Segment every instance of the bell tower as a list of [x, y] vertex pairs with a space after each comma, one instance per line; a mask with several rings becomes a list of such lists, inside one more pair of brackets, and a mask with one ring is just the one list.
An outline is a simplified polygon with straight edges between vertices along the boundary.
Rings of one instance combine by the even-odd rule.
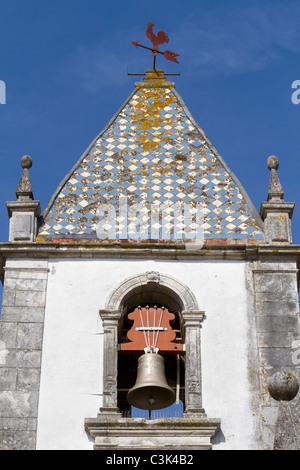
[[[269, 157], [270, 185], [259, 215], [242, 185], [191, 115], [172, 81], [159, 68], [146, 71], [125, 102], [61, 182], [41, 214], [39, 201], [34, 200], [29, 175], [32, 160], [27, 156], [21, 160], [23, 173], [16, 192], [17, 201], [7, 202], [10, 228], [9, 241], [0, 243], [0, 270], [3, 274], [3, 298], [0, 329], [0, 447], [4, 449], [73, 450], [166, 450], [187, 451], [216, 449], [243, 450], [299, 449], [297, 430], [299, 426], [299, 365], [296, 352], [300, 339], [298, 280], [300, 249], [292, 240], [292, 218], [295, 204], [284, 201], [276, 157]], [[181, 415], [155, 415], [154, 404], [166, 407], [174, 401], [182, 404]], [[153, 42], [153, 61], [160, 53], [159, 44]], [[148, 413], [145, 417], [133, 414], [133, 407]], [[177, 60], [177, 54], [165, 50], [167, 56]]]

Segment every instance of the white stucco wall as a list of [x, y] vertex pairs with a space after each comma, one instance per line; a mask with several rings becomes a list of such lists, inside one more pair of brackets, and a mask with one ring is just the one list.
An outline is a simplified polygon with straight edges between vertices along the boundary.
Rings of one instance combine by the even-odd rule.
[[103, 309], [110, 292], [127, 278], [151, 270], [173, 276], [190, 288], [196, 297], [199, 305], [207, 313], [202, 328], [202, 354], [203, 406], [208, 416], [222, 419], [222, 432], [215, 441], [214, 449], [245, 449], [255, 447], [255, 417], [251, 408], [250, 385], [248, 379], [248, 328], [247, 295], [245, 277], [246, 263], [234, 261], [179, 261], [98, 259], [100, 260], [50, 260], [46, 306], [37, 438], [37, 449], [93, 449], [93, 443], [84, 431], [84, 418], [96, 417], [102, 402], [102, 327], [98, 309]]

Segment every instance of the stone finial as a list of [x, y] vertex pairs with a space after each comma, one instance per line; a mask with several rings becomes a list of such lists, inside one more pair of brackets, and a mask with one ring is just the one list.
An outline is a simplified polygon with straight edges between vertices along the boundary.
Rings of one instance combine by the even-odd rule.
[[12, 242], [30, 242], [35, 241], [37, 232], [37, 223], [40, 212], [40, 205], [39, 201], [35, 201], [33, 197], [32, 189], [28, 170], [32, 167], [32, 160], [30, 156], [26, 155], [21, 158], [21, 165], [23, 169], [23, 173], [19, 182], [16, 192], [17, 199], [14, 201], [6, 203], [9, 217], [10, 218], [9, 241]]
[[267, 163], [268, 168], [271, 172], [269, 187], [268, 194], [268, 201], [276, 201], [283, 200], [284, 194], [277, 172], [277, 170], [279, 166], [279, 161], [277, 157], [273, 155], [268, 158]]
[[273, 155], [269, 157], [267, 161], [267, 165], [270, 171], [273, 169], [277, 170], [279, 167], [279, 162], [278, 158], [274, 155]]
[[278, 415], [275, 427], [275, 432], [273, 450], [300, 450], [296, 428], [297, 418], [293, 416], [292, 409], [288, 403], [297, 396], [299, 389], [299, 384], [297, 378], [292, 373], [285, 371], [281, 371], [272, 375], [269, 381], [268, 388], [270, 394], [273, 399], [279, 402]]
[[28, 155], [26, 155], [22, 157], [21, 161], [21, 165], [23, 169], [23, 173], [19, 182], [16, 192], [17, 200], [34, 200], [33, 196], [31, 184], [28, 170], [32, 167], [32, 158]]
[[277, 401], [290, 401], [295, 398], [299, 390], [299, 384], [297, 378], [291, 373], [285, 371], [281, 371], [274, 374], [270, 378], [268, 386], [268, 390], [272, 398]]
[[268, 192], [267, 202], [262, 202], [261, 207], [260, 214], [264, 222], [265, 241], [272, 244], [285, 243], [292, 243], [291, 221], [295, 203], [287, 203], [283, 200], [284, 194], [277, 172], [279, 166], [279, 162], [276, 156], [273, 155], [268, 158], [267, 163], [268, 168], [271, 172]]
[[26, 169], [24, 168], [30, 169], [32, 166], [32, 158], [28, 155], [24, 155], [26, 156], [23, 156], [21, 160], [21, 164], [22, 168], [23, 168]]

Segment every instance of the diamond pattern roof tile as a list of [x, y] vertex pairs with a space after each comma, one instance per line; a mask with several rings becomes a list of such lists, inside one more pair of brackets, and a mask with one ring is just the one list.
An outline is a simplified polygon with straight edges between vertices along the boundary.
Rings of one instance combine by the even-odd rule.
[[[150, 222], [145, 215], [150, 214], [152, 205], [177, 209], [186, 203], [191, 208], [201, 207], [203, 218], [188, 222], [195, 230], [200, 229], [205, 239], [220, 239], [260, 240], [264, 238], [262, 221], [242, 186], [193, 119], [171, 81], [167, 81], [162, 71], [147, 71], [145, 79], [137, 84], [134, 91], [119, 111], [94, 141], [60, 185], [50, 201], [43, 215], [43, 222], [39, 230], [39, 239], [52, 238], [97, 238], [100, 218], [98, 210], [101, 204], [109, 204], [112, 211], [111, 221], [106, 218], [106, 229], [111, 230], [109, 238], [122, 239], [127, 236], [126, 225], [130, 234], [135, 230], [141, 230], [139, 239], [151, 239], [153, 234]], [[177, 217], [156, 219], [151, 221], [155, 229], [155, 238], [171, 239], [179, 235], [184, 238], [184, 232], [181, 219], [178, 212]], [[131, 215], [126, 222], [120, 208], [120, 197], [126, 197], [128, 207], [137, 204], [146, 209], [143, 218], [138, 211], [131, 210]]]

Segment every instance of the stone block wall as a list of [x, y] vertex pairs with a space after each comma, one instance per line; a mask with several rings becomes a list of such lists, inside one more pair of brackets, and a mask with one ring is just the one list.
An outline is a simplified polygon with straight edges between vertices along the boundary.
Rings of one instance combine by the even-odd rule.
[[6, 261], [0, 329], [0, 449], [7, 450], [34, 450], [36, 446], [36, 433], [37, 421], [43, 334], [48, 268], [48, 260], [11, 260]]
[[[295, 262], [287, 260], [266, 260], [254, 262], [253, 269], [254, 300], [256, 315], [256, 322], [260, 378], [262, 436], [263, 448], [268, 449], [273, 449], [276, 438], [276, 429], [280, 428], [279, 417], [279, 403], [272, 399], [268, 392], [268, 383], [271, 376], [276, 372], [285, 371], [293, 373], [299, 380], [300, 372], [300, 330], [297, 276], [298, 270]], [[293, 426], [299, 429], [299, 394], [290, 405], [292, 415]], [[299, 358], [297, 354], [297, 347], [299, 351]], [[293, 446], [297, 445], [294, 441]]]
[[[123, 264], [117, 259], [118, 271], [111, 259], [101, 263], [80, 263], [81, 278], [72, 263], [52, 264], [45, 259], [12, 259], [8, 258], [6, 262], [0, 330], [0, 449], [19, 450], [36, 449], [36, 434], [40, 388], [40, 379], [47, 286], [50, 293], [59, 287], [60, 296], [50, 302], [52, 295], [48, 295], [47, 326], [44, 344], [44, 365], [48, 346], [51, 355], [57, 341], [57, 325], [53, 319], [60, 319], [60, 340], [65, 337], [63, 331], [68, 329], [65, 317], [60, 315], [61, 299], [65, 301], [65, 311], [69, 313], [69, 322], [74, 319], [81, 327], [80, 331], [92, 331], [95, 336], [99, 334], [98, 328], [99, 306], [99, 298], [105, 300], [109, 284], [105, 284], [107, 278], [120, 280], [129, 278], [129, 273], [135, 273], [140, 267], [139, 263]], [[247, 263], [249, 296], [250, 336], [246, 346], [252, 346], [250, 357], [255, 356], [255, 384], [253, 384], [255, 398], [261, 415], [262, 448], [272, 450], [281, 432], [280, 446], [287, 449], [299, 448], [299, 443], [293, 436], [300, 436], [300, 394], [290, 403], [287, 411], [292, 415], [291, 433], [281, 433], [288, 415], [281, 413], [279, 403], [272, 399], [268, 391], [268, 383], [272, 374], [279, 371], [290, 371], [300, 379], [300, 328], [296, 262], [277, 256], [272, 259], [267, 258]], [[225, 279], [237, 279], [244, 266], [228, 264], [229, 270], [223, 272], [218, 264], [205, 263], [205, 269], [198, 269], [196, 264], [187, 265], [181, 274], [193, 291], [197, 292], [197, 286], [205, 283], [207, 276], [211, 284], [208, 292], [201, 291], [203, 302], [211, 316], [207, 315], [202, 344], [204, 359], [211, 358], [210, 344], [214, 344], [218, 323], [225, 320], [221, 306], [217, 307], [211, 293], [218, 291], [221, 299], [227, 296]], [[94, 398], [96, 387], [89, 370], [87, 377], [93, 386], [84, 390], [84, 405], [79, 401], [74, 400], [79, 427], [83, 432], [83, 420], [76, 406], [81, 404], [81, 412], [86, 409], [97, 409], [99, 397]], [[39, 423], [41, 424], [41, 409], [46, 424], [41, 448], [49, 445], [49, 437], [54, 437], [57, 424], [54, 418], [49, 429], [48, 402], [41, 393]], [[238, 297], [246, 298], [247, 291], [242, 292], [243, 283], [235, 285], [234, 295], [228, 305], [226, 324], [235, 305], [239, 305]], [[89, 298], [89, 316], [83, 315], [85, 304], [81, 299], [80, 286], [83, 275], [89, 288], [84, 294]], [[56, 394], [51, 405], [59, 410], [62, 395], [61, 382], [57, 382]], [[204, 360], [202, 364], [203, 371], [208, 370], [204, 384], [204, 392], [210, 390], [211, 383], [208, 379], [212, 369]], [[162, 262], [154, 267], [161, 272], [173, 271], [173, 265]], [[99, 361], [98, 340], [92, 346], [97, 368]], [[53, 382], [46, 368], [47, 385], [53, 399]], [[239, 311], [236, 321], [246, 321], [247, 306], [243, 317]], [[82, 371], [92, 353], [81, 359]], [[219, 402], [212, 401], [207, 405], [218, 411]], [[72, 378], [65, 383], [65, 391], [71, 390]], [[58, 362], [54, 361], [49, 363], [56, 374]], [[153, 264], [149, 261], [145, 270], [153, 269]], [[220, 310], [220, 315], [210, 322], [214, 311], [216, 316]], [[236, 368], [247, 363], [237, 361]], [[66, 287], [63, 282], [67, 277], [70, 281]], [[241, 376], [245, 377], [244, 368], [240, 368]], [[223, 419], [224, 409], [217, 414]], [[94, 281], [100, 279], [97, 290]], [[49, 265], [52, 273], [48, 282]], [[69, 417], [65, 428], [69, 430]], [[215, 375], [220, 374], [220, 370], [214, 370]], [[257, 400], [257, 388], [261, 391]], [[216, 349], [215, 358], [220, 357]], [[81, 444], [81, 434], [77, 439]], [[237, 329], [239, 334], [245, 330]], [[74, 359], [69, 351], [68, 357]], [[160, 274], [160, 283], [164, 277]], [[213, 342], [209, 343], [209, 338], [213, 338]], [[216, 367], [217, 361], [211, 363]], [[70, 398], [66, 393], [65, 400]]]

